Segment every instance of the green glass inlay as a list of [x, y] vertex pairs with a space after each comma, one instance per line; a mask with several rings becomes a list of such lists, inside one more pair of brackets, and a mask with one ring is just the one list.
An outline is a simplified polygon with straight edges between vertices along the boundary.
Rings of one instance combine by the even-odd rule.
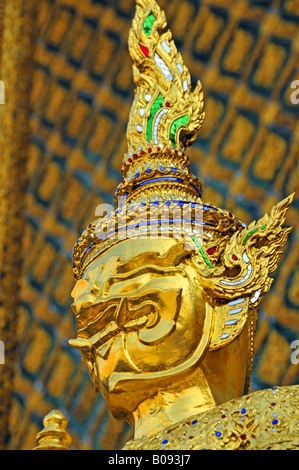
[[200, 252], [204, 259], [204, 260], [209, 267], [214, 268], [214, 267], [209, 261], [202, 248], [200, 244], [194, 236], [192, 239], [194, 241], [198, 248]]
[[[259, 230], [259, 228], [257, 228], [248, 233], [246, 237], [245, 237], [243, 241], [243, 245], [245, 245], [248, 239], [251, 235]], [[267, 224], [265, 224], [262, 228], [261, 226], [261, 230], [264, 230], [267, 226]]]
[[162, 107], [163, 99], [162, 95], [160, 94], [154, 102], [151, 108], [150, 113], [150, 117], [148, 118], [147, 131], [147, 139], [149, 143], [152, 139], [152, 127], [154, 118], [158, 110]]
[[173, 123], [170, 130], [170, 138], [172, 143], [176, 148], [176, 134], [179, 127], [187, 125], [189, 120], [189, 116], [187, 115], [180, 118], [173, 122]]
[[144, 22], [143, 29], [144, 33], [149, 37], [152, 31], [153, 23], [154, 23], [156, 19], [152, 12], [151, 12], [149, 16], [148, 16]]

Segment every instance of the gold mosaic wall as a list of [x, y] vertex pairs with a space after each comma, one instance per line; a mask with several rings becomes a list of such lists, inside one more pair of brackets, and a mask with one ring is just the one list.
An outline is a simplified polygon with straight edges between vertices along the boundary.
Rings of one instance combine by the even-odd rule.
[[[31, 112], [26, 122], [30, 125], [30, 147], [27, 154], [27, 183], [17, 194], [25, 204], [25, 212], [17, 247], [5, 257], [6, 266], [12, 264], [16, 254], [21, 254], [24, 266], [18, 276], [21, 285], [19, 307], [14, 312], [17, 330], [2, 326], [0, 330], [6, 349], [10, 350], [9, 342], [14, 342], [13, 352], [6, 354], [6, 365], [0, 365], [0, 386], [7, 382], [10, 357], [14, 365], [14, 379], [5, 396], [7, 406], [0, 409], [0, 424], [10, 420], [10, 432], [1, 438], [2, 447], [13, 449], [30, 449], [34, 447], [36, 433], [41, 429], [43, 416], [56, 407], [67, 415], [74, 449], [119, 449], [130, 436], [132, 431], [125, 425], [114, 420], [101, 397], [95, 394], [78, 354], [66, 342], [76, 334], [70, 296], [74, 282], [70, 257], [73, 244], [89, 222], [95, 219], [95, 207], [102, 202], [112, 203], [114, 191], [120, 180], [119, 170], [126, 147], [125, 133], [133, 95], [131, 63], [127, 47], [128, 33], [134, 13], [134, 0], [39, 0], [35, 24], [37, 39], [30, 76], [32, 81]], [[299, 365], [291, 362], [291, 343], [299, 336], [299, 106], [291, 103], [291, 82], [299, 78], [299, 0], [160, 0], [161, 7], [165, 9], [170, 27], [195, 83], [200, 77], [206, 96], [206, 119], [196, 143], [189, 151], [193, 172], [199, 176], [204, 186], [204, 201], [232, 211], [246, 223], [261, 216], [282, 198], [295, 191], [297, 195], [288, 215], [287, 224], [294, 226], [271, 291], [261, 303], [252, 384], [254, 390], [276, 385], [299, 384]], [[24, 1], [6, 0], [6, 6], [15, 7], [12, 14], [17, 15]], [[2, 194], [1, 207], [11, 208], [11, 196]], [[18, 138], [18, 126], [7, 145]], [[1, 158], [5, 165], [9, 157], [6, 152]], [[22, 164], [18, 170], [24, 175]], [[9, 46], [4, 42], [3, 50]]]

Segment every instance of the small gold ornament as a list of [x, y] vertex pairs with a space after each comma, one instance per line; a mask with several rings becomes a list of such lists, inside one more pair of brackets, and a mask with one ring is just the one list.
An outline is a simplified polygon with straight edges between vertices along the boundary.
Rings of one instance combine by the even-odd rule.
[[43, 422], [44, 426], [43, 430], [38, 433], [37, 438], [37, 446], [32, 450], [69, 450], [72, 440], [71, 436], [66, 430], [67, 424], [67, 420], [62, 413], [58, 410], [53, 410], [45, 417]]

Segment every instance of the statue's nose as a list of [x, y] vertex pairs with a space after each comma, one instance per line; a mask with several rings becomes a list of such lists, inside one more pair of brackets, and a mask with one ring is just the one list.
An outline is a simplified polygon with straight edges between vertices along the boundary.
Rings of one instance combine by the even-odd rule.
[[87, 292], [88, 285], [88, 281], [83, 279], [82, 279], [78, 281], [77, 282], [72, 291], [71, 295], [74, 300], [75, 304], [76, 303], [78, 298], [84, 293]]
[[87, 307], [94, 303], [94, 296], [98, 296], [101, 292], [101, 290], [96, 284], [93, 280], [89, 281], [81, 279], [76, 284], [71, 294], [74, 300], [75, 309], [78, 314]]

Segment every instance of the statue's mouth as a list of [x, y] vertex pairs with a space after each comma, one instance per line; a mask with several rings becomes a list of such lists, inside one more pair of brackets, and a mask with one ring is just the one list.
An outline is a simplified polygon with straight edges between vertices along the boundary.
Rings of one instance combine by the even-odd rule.
[[[117, 299], [111, 299], [105, 302], [100, 302], [91, 305], [84, 310], [84, 317], [78, 321], [77, 333], [78, 337], [74, 340], [70, 340], [71, 345], [80, 349], [101, 348], [109, 341], [118, 334], [122, 332], [127, 332], [138, 331], [143, 328], [152, 328], [158, 323], [160, 318], [159, 311], [155, 302], [151, 301], [148, 297], [154, 292], [145, 292], [141, 300], [140, 295], [137, 297], [130, 297], [124, 296]], [[92, 315], [92, 320], [89, 319]]]
[[[159, 320], [156, 308], [153, 304], [146, 303], [146, 304], [138, 306], [138, 309], [134, 309], [130, 310], [128, 306], [128, 301], [125, 296], [120, 302], [114, 313], [114, 319], [108, 323], [109, 324], [99, 331], [100, 338], [97, 342], [98, 347], [102, 346], [113, 337], [122, 332], [127, 332], [138, 331], [145, 327], [150, 328], [154, 326]], [[125, 315], [120, 311], [126, 303], [126, 310]]]
[[[111, 340], [116, 338], [120, 334], [125, 337], [130, 333], [135, 332], [138, 336], [138, 341], [144, 344], [152, 345], [160, 341], [174, 331], [181, 304], [181, 289], [162, 289], [155, 284], [151, 288], [150, 283], [139, 285], [137, 289], [110, 297], [93, 304], [85, 304], [86, 308], [81, 311], [77, 316], [77, 338], [74, 340], [70, 340], [70, 344], [87, 354], [94, 352], [100, 348], [104, 348], [106, 357], [109, 348], [105, 343], [114, 344]], [[168, 282], [172, 281], [171, 277]]]

